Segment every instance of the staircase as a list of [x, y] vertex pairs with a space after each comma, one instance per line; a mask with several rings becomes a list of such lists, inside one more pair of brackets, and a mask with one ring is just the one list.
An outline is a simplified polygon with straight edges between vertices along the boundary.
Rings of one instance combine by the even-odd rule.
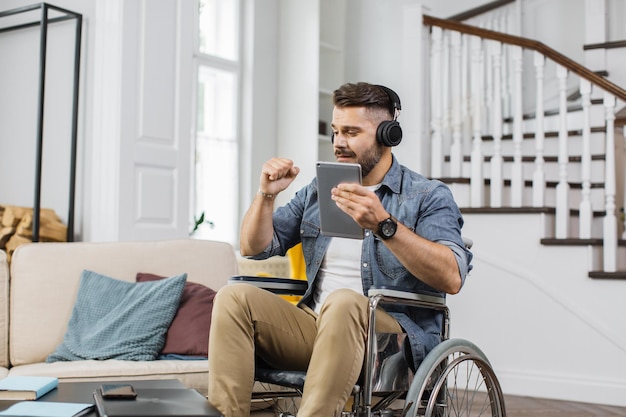
[[[626, 91], [611, 81], [611, 74], [623, 73], [623, 67], [589, 69], [535, 40], [516, 36], [521, 1], [499, 0], [498, 9], [476, 18], [471, 13], [460, 16], [473, 24], [423, 15], [426, 36], [424, 62], [428, 62], [429, 105], [423, 118], [430, 121], [430, 176], [445, 181], [451, 188], [465, 218], [464, 232], [474, 240], [474, 268], [460, 294], [447, 299], [452, 312], [452, 337], [464, 337], [477, 343], [487, 354], [507, 394], [626, 406], [626, 328], [624, 324], [626, 287], [625, 180], [626, 143], [623, 132]], [[524, 1], [535, 4], [541, 0]]]
[[[537, 41], [453, 21], [424, 16], [424, 24], [430, 28], [429, 53], [430, 65], [431, 175], [450, 184], [464, 213], [544, 213], [554, 225], [536, 238], [544, 245], [587, 246], [594, 248], [588, 269], [589, 278], [626, 279], [626, 237], [624, 225], [624, 164], [626, 152], [621, 119], [616, 127], [616, 112], [626, 104], [626, 91], [599, 75]], [[496, 19], [496, 26], [506, 29], [507, 19]]]

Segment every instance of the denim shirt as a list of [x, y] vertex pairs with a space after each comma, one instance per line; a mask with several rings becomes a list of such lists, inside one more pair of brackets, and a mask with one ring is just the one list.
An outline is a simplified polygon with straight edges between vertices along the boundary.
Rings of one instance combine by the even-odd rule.
[[[376, 193], [387, 211], [401, 223], [426, 239], [445, 245], [452, 250], [456, 258], [462, 281], [471, 267], [472, 254], [465, 248], [461, 234], [463, 219], [448, 187], [440, 181], [428, 179], [399, 164], [394, 155], [392, 165]], [[271, 243], [265, 251], [250, 258], [263, 259], [277, 255], [283, 256], [289, 248], [301, 242], [305, 259], [308, 288], [300, 303], [312, 306], [316, 279], [331, 238], [320, 233], [319, 206], [317, 192], [317, 181], [315, 178], [311, 183], [299, 190], [291, 201], [275, 211], [273, 217], [274, 235]], [[393, 286], [445, 297], [445, 293], [439, 292], [412, 275], [372, 231], [366, 230], [361, 253], [361, 273], [364, 295], [373, 286]], [[442, 317], [440, 313], [427, 309], [385, 304], [384, 309], [396, 319], [408, 335], [415, 368], [420, 363], [428, 352], [441, 341], [441, 331]]]

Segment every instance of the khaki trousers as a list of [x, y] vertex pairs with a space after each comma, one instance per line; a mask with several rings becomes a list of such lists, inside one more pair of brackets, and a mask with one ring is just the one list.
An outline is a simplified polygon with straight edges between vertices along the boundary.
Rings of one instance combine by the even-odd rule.
[[[310, 308], [301, 309], [269, 292], [246, 284], [236, 284], [221, 288], [214, 301], [209, 344], [209, 401], [227, 417], [244, 417], [249, 415], [251, 394], [254, 381], [255, 356], [274, 368], [288, 370], [308, 370], [298, 417], [322, 417], [339, 416], [360, 374], [364, 359], [368, 317], [368, 298], [348, 289], [337, 290], [329, 295], [318, 317]], [[376, 331], [398, 333], [403, 331], [397, 321], [386, 312], [377, 312]]]

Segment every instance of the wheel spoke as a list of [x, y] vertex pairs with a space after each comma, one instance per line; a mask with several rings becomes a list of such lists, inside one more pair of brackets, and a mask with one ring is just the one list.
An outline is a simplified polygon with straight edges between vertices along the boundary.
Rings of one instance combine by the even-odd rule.
[[479, 417], [493, 415], [500, 416], [499, 406], [494, 405], [494, 396], [498, 394], [490, 387], [491, 375], [483, 373], [484, 366], [480, 365], [479, 358], [472, 355], [459, 352], [451, 355], [446, 361], [447, 366], [440, 370], [437, 381], [431, 394], [426, 411], [426, 416], [467, 417]]

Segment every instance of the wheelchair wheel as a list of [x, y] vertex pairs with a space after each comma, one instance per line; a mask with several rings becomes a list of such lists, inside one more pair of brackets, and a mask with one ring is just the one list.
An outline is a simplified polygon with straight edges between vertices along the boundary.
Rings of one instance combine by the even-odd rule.
[[496, 376], [484, 353], [471, 342], [461, 339], [450, 339], [441, 343], [430, 352], [418, 368], [406, 397], [405, 404], [406, 416], [445, 417], [506, 417], [504, 400], [501, 388]]

